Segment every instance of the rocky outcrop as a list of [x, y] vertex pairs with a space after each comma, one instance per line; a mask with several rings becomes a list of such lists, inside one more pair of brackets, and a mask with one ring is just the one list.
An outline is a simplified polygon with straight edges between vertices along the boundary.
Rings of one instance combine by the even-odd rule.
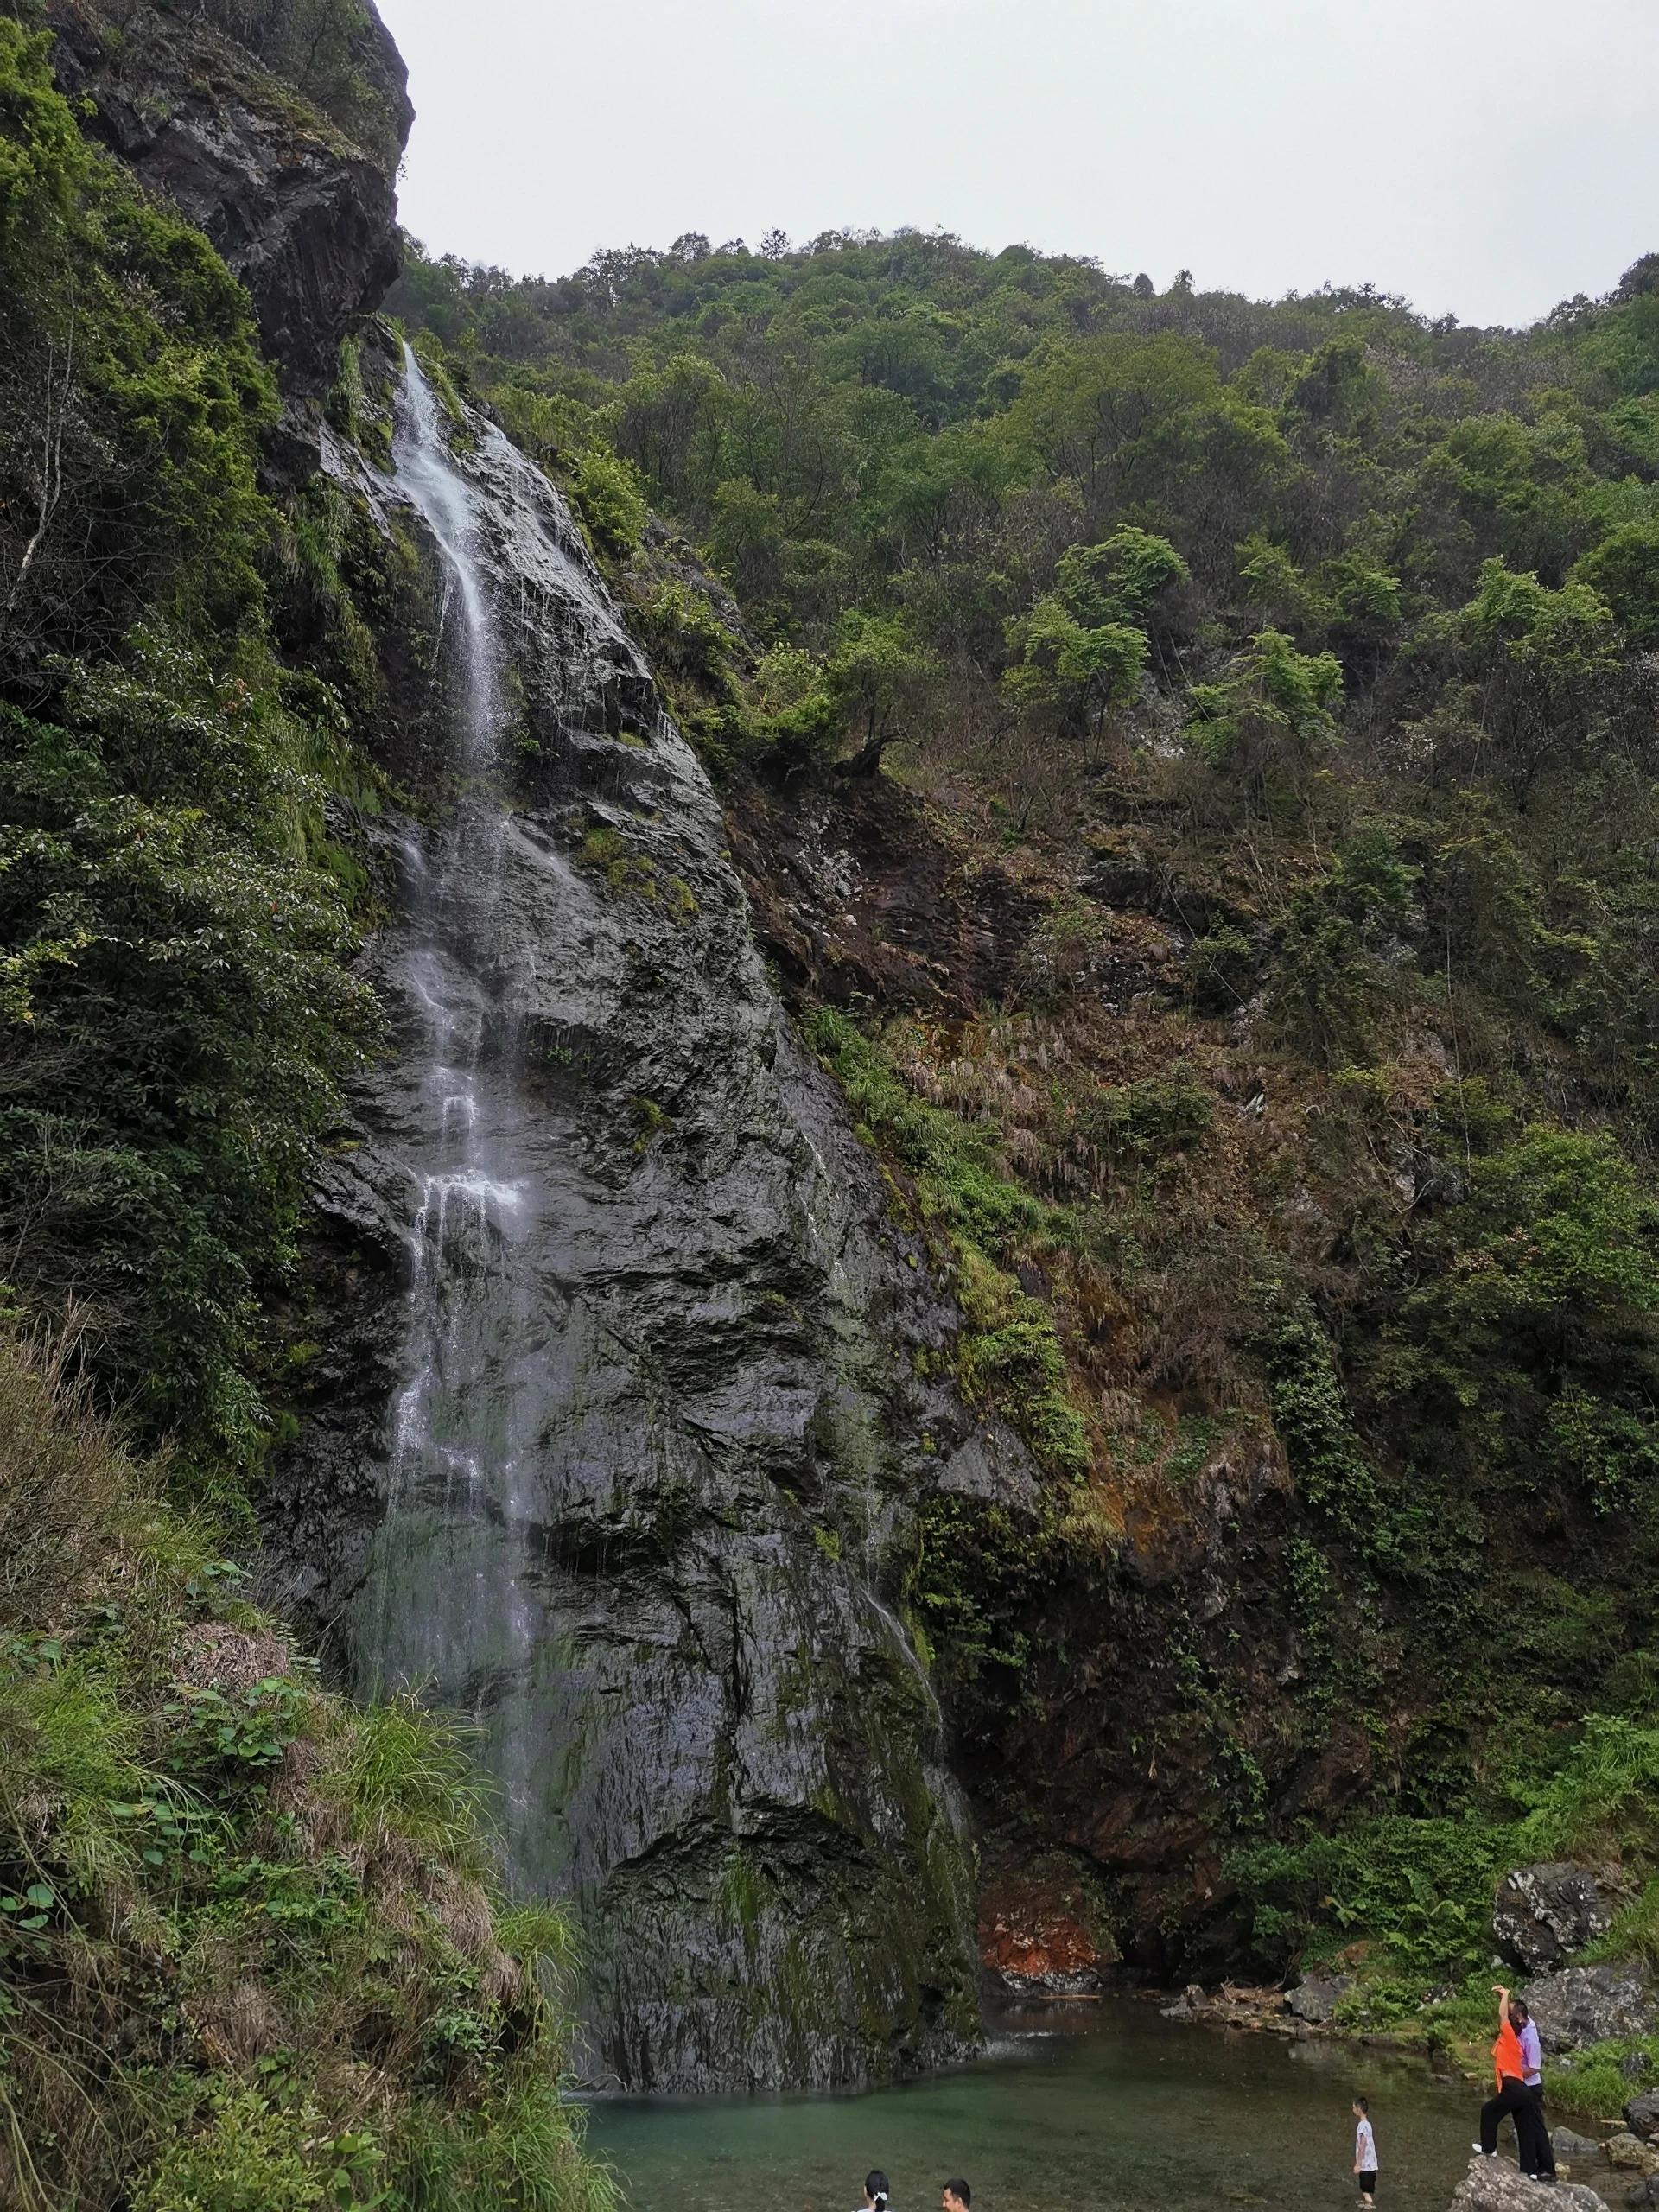
[[1624, 2117], [1631, 2133], [1644, 2142], [1659, 2143], [1659, 2088], [1649, 2090], [1628, 2101], [1624, 2107]]
[[[301, 1429], [269, 1497], [269, 1545], [291, 1599], [335, 1633], [357, 1681], [420, 1680], [478, 1720], [521, 1891], [572, 1898], [588, 1944], [586, 2070], [654, 2089], [859, 2085], [963, 2052], [977, 2034], [971, 1868], [965, 1813], [944, 1765], [939, 1712], [903, 1613], [920, 1499], [964, 1478], [1020, 1511], [1033, 1487], [1020, 1446], [969, 1414], [947, 1382], [955, 1321], [830, 1084], [791, 1033], [755, 950], [716, 801], [695, 758], [667, 719], [560, 499], [491, 424], [459, 410], [452, 443], [474, 521], [472, 548], [503, 639], [500, 830], [472, 856], [445, 840], [455, 805], [479, 803], [443, 741], [459, 704], [453, 584], [420, 518], [361, 457], [330, 445], [336, 481], [384, 544], [378, 632], [390, 696], [386, 766], [422, 798], [421, 819], [380, 817], [370, 829], [395, 917], [372, 951], [392, 1033], [316, 1192], [311, 1360]], [[466, 1436], [437, 1434], [452, 1472], [398, 1472], [398, 1408], [408, 1406], [411, 1188], [435, 1186], [425, 1147], [432, 991], [477, 1039], [475, 1108], [493, 1128], [512, 1189], [465, 1231], [435, 1358], [467, 1365]], [[424, 876], [487, 866], [492, 880], [467, 910], [483, 920], [427, 959], [416, 923]]]
[[403, 62], [370, 0], [362, 0], [365, 26], [353, 58], [378, 142], [370, 150], [196, 13], [188, 23], [151, 5], [132, 7], [119, 34], [82, 0], [46, 0], [44, 16], [54, 36], [54, 70], [65, 92], [85, 104], [88, 127], [150, 188], [169, 200], [205, 233], [250, 290], [264, 346], [291, 392], [315, 395], [334, 382], [340, 340], [385, 295], [400, 265], [393, 181], [412, 118]]
[[1477, 2157], [1471, 2161], [1468, 2171], [1452, 2198], [1452, 2212], [1548, 2212], [1548, 2208], [1571, 2208], [1571, 2212], [1609, 2212], [1605, 2200], [1586, 2184], [1561, 2181], [1551, 2185], [1522, 2175], [1503, 2157]]
[[1062, 1854], [1041, 1854], [1024, 1861], [1004, 1856], [982, 1872], [979, 1910], [980, 1960], [995, 1988], [1002, 1994], [1024, 1998], [1090, 1996], [1100, 1991], [1118, 1956], [1098, 1885], [1084, 1868]]
[[1554, 1973], [1572, 1955], [1599, 1938], [1611, 1924], [1612, 1909], [1590, 1869], [1564, 1862], [1545, 1862], [1511, 1871], [1497, 1888], [1492, 1917], [1492, 1936], [1500, 1954], [1524, 1972], [1535, 1974]]
[[1659, 2027], [1659, 2001], [1645, 1974], [1635, 1966], [1611, 1964], [1567, 1968], [1533, 1982], [1522, 1992], [1547, 2052], [1571, 2052], [1590, 2044], [1610, 2038], [1645, 2035]]

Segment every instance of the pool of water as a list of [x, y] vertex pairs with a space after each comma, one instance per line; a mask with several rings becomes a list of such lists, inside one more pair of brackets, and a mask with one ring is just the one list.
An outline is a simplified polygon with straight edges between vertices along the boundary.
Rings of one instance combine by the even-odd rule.
[[893, 2212], [935, 2212], [943, 2180], [960, 2173], [972, 2184], [975, 2212], [1185, 2212], [1194, 2207], [1268, 2206], [1279, 2212], [1344, 2212], [1357, 2202], [1351, 2174], [1354, 2093], [1370, 2096], [1381, 2165], [1379, 2212], [1445, 2212], [1469, 2157], [1481, 2093], [1473, 2085], [1437, 2080], [1420, 2063], [1361, 2049], [1164, 2022], [1152, 2005], [1117, 2000], [1014, 2014], [997, 2024], [985, 2056], [969, 2067], [861, 2097], [597, 2101], [590, 2112], [589, 2149], [614, 2169], [632, 2212], [852, 2212], [868, 2168], [880, 2164], [893, 2183]]

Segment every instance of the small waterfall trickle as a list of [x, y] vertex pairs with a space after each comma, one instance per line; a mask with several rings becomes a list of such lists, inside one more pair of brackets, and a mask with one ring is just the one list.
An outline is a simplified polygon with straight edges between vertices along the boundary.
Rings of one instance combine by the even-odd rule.
[[507, 1838], [529, 1811], [529, 1785], [511, 1700], [530, 1659], [533, 1627], [521, 1576], [527, 1548], [518, 1477], [525, 1440], [512, 1373], [533, 1333], [529, 1290], [514, 1263], [529, 1211], [530, 1182], [519, 1154], [524, 1111], [512, 1014], [492, 994], [504, 932], [501, 856], [508, 816], [494, 785], [502, 720], [501, 660], [473, 489], [450, 461], [442, 403], [406, 346], [404, 397], [394, 450], [396, 486], [427, 524], [442, 563], [438, 667], [449, 679], [455, 796], [443, 828], [427, 846], [411, 838], [404, 850], [410, 930], [400, 984], [421, 1031], [418, 1126], [410, 1132], [410, 1285], [403, 1383], [392, 1409], [387, 1506], [355, 1617], [349, 1624], [359, 1678], [384, 1694], [415, 1686], [475, 1720], [507, 1796]]

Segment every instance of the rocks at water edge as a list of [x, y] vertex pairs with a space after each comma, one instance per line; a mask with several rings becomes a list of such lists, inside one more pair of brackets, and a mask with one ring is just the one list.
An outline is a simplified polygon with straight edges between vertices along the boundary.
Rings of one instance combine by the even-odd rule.
[[1659, 2150], [1627, 2132], [1621, 2132], [1611, 2137], [1602, 2147], [1611, 2165], [1649, 2177], [1659, 2176]]
[[1352, 1977], [1345, 1974], [1306, 1977], [1284, 1998], [1285, 2010], [1297, 2019], [1309, 2025], [1327, 2025], [1334, 2018], [1339, 2003], [1351, 1986]]
[[1608, 2038], [1645, 2035], [1659, 2026], [1659, 1998], [1642, 1969], [1627, 1963], [1566, 1968], [1533, 1981], [1522, 1993], [1538, 2026], [1544, 2050], [1553, 2053], [1568, 2052]]
[[982, 1867], [978, 1923], [979, 1954], [987, 1975], [1004, 1993], [1020, 1997], [1053, 1998], [1091, 1995], [1099, 1992], [1119, 1955], [1108, 1927], [1103, 1900], [1084, 1870], [1063, 1854], [1052, 1853], [1023, 1865], [1008, 1859]]
[[1569, 1956], [1605, 1934], [1611, 1923], [1612, 1909], [1591, 1870], [1573, 1864], [1556, 1861], [1535, 1864], [1510, 1872], [1497, 1888], [1492, 1917], [1492, 1935], [1499, 1952], [1515, 1966], [1531, 1974], [1551, 1974], [1563, 1966]]
[[1453, 2196], [1451, 2212], [1545, 2212], [1545, 2207], [1561, 2212], [1571, 2207], [1573, 2212], [1609, 2212], [1605, 2201], [1587, 2185], [1562, 2181], [1552, 2186], [1523, 2176], [1503, 2158], [1476, 2156]]
[[1583, 2136], [1568, 2128], [1561, 2127], [1551, 2131], [1549, 2139], [1556, 2158], [1578, 2163], [1601, 2156], [1602, 2145], [1599, 2140]]
[[1624, 2117], [1631, 2133], [1644, 2142], [1659, 2142], [1659, 2088], [1649, 2090], [1626, 2102], [1624, 2107]]

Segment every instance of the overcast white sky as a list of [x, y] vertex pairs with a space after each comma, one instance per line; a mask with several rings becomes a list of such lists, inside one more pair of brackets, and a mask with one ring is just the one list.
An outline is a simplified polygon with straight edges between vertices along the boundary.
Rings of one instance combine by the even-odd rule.
[[1200, 283], [1259, 295], [1368, 280], [1467, 321], [1529, 321], [1571, 293], [1605, 291], [1640, 253], [1659, 249], [1659, 0], [379, 0], [405, 56], [418, 113], [402, 190], [404, 223], [430, 247], [528, 273], [563, 274], [601, 245], [665, 245], [686, 230], [754, 242], [775, 224], [801, 240], [832, 226], [944, 227], [991, 250], [1018, 240], [1166, 282], [1184, 264]]

